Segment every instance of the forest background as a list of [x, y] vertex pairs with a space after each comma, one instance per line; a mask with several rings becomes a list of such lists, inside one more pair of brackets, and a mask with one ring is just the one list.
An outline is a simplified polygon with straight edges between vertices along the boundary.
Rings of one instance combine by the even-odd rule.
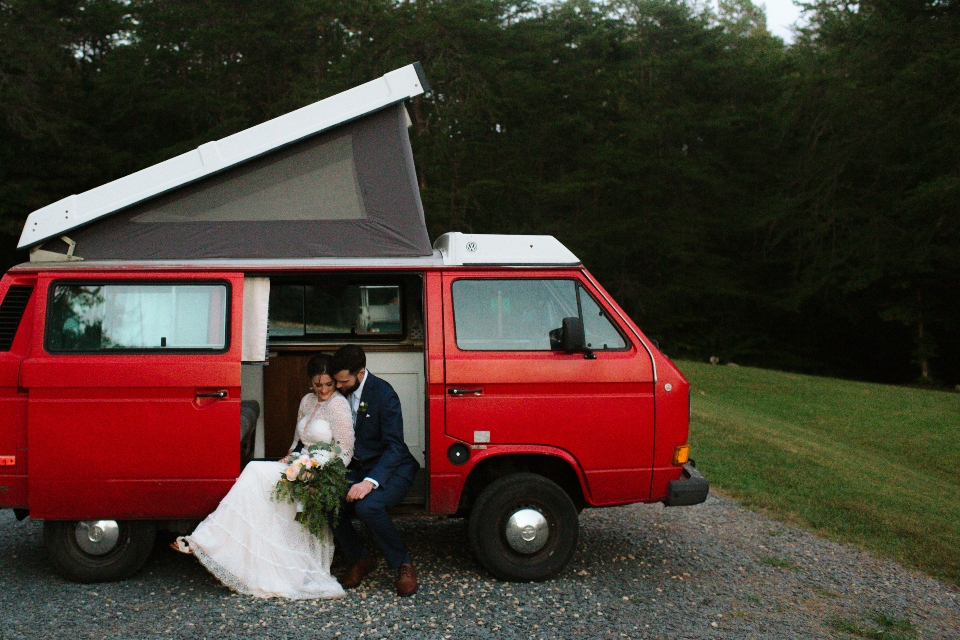
[[14, 247], [29, 212], [420, 60], [434, 91], [411, 102], [413, 146], [431, 238], [447, 231], [553, 234], [571, 248], [649, 335], [672, 357], [707, 359], [883, 382], [955, 386], [960, 373], [960, 0], [814, 0], [804, 6], [807, 23], [790, 46], [767, 32], [763, 12], [746, 0], [720, 0], [719, 6], [674, 0], [574, 0], [552, 3], [523, 0], [0, 0], [0, 268], [28, 259]]

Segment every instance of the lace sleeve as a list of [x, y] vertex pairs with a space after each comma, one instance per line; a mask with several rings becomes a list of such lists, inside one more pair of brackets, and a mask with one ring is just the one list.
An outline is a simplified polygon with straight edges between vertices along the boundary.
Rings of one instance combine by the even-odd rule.
[[307, 393], [302, 399], [299, 406], [297, 418], [297, 423], [301, 420], [307, 415], [309, 402], [310, 399], [313, 394]]
[[331, 428], [334, 439], [339, 445], [341, 449], [340, 456], [345, 465], [350, 465], [353, 455], [355, 437], [352, 414], [347, 400], [341, 396], [337, 396], [331, 403]]
[[315, 397], [315, 394], [307, 393], [302, 399], [299, 406], [297, 417], [297, 422], [295, 426], [294, 439], [288, 451], [288, 454], [292, 452], [301, 438], [301, 435], [298, 430], [300, 423], [307, 414], [309, 410], [310, 401], [311, 397]]

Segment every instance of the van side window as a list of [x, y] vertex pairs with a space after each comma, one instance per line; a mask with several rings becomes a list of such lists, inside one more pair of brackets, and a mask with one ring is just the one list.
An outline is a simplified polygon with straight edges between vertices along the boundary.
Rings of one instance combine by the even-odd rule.
[[579, 316], [576, 285], [572, 280], [550, 279], [515, 279], [503, 280], [481, 279], [461, 279], [452, 284], [456, 339], [458, 347], [463, 350], [551, 351], [550, 331], [561, 327], [563, 318]]
[[614, 350], [626, 348], [626, 343], [624, 338], [616, 328], [607, 315], [593, 298], [583, 287], [578, 287], [578, 292], [587, 347], [593, 350]]
[[269, 331], [271, 339], [281, 340], [314, 336], [396, 336], [402, 334], [401, 301], [402, 287], [397, 284], [346, 284], [333, 282], [323, 285], [271, 282], [269, 309]]
[[51, 292], [45, 334], [45, 345], [49, 352], [110, 352], [126, 350], [222, 350], [226, 348], [227, 288], [225, 284], [71, 284], [54, 284]]

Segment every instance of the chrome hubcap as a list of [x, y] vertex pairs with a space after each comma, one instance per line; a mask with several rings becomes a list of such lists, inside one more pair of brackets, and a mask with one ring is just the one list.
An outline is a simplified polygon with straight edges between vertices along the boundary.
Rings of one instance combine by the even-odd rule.
[[535, 509], [525, 508], [514, 513], [508, 520], [505, 533], [507, 541], [511, 548], [519, 553], [531, 554], [543, 549], [549, 537], [549, 526], [544, 515]]
[[75, 533], [75, 538], [80, 549], [89, 554], [99, 556], [110, 552], [117, 546], [120, 535], [119, 526], [116, 521], [108, 520], [82, 521], [76, 524]]

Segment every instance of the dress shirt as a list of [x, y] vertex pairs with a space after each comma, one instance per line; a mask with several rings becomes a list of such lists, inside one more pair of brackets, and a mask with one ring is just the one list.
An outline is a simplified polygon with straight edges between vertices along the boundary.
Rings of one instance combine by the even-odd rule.
[[[364, 386], [370, 373], [367, 369], [359, 386], [350, 396], [350, 405], [355, 426], [356, 426], [357, 416], [359, 410], [360, 400]], [[379, 488], [379, 483], [372, 478], [368, 477], [363, 479], [372, 483], [375, 489]]]

